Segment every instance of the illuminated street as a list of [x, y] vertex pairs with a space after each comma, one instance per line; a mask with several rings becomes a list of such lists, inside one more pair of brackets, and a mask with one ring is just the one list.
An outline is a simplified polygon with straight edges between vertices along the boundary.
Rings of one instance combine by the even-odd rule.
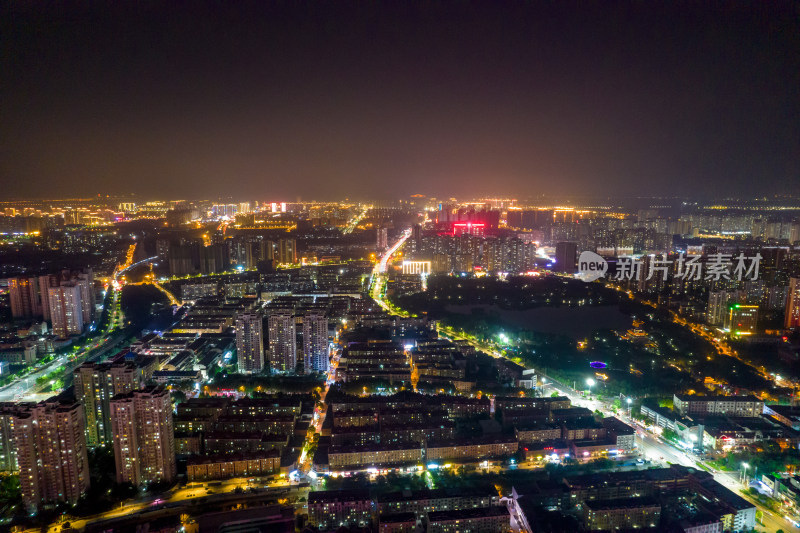
[[111, 291], [109, 314], [108, 322], [100, 337], [93, 338], [90, 343], [85, 345], [77, 351], [72, 351], [55, 359], [12, 383], [0, 389], [0, 402], [15, 401], [37, 401], [41, 399], [34, 397], [41, 391], [51, 386], [49, 382], [37, 384], [37, 379], [51, 374], [59, 368], [64, 367], [61, 376], [67, 376], [85, 360], [94, 358], [106, 353], [122, 340], [122, 336], [114, 335], [114, 332], [123, 327], [124, 316], [120, 308], [120, 287], [117, 282], [117, 275], [130, 267], [136, 245], [132, 245], [129, 249], [126, 256], [126, 265], [120, 271], [115, 273], [107, 289]]
[[616, 531], [800, 533], [800, 20], [797, 2], [589, 3], [551, 2], [317, 2], [183, 3], [171, 2], [4, 3], [0, 9], [0, 145], [0, 530], [16, 533], [534, 533]]
[[[144, 500], [136, 500], [125, 502], [119, 507], [103, 513], [78, 519], [70, 519], [72, 527], [80, 530], [91, 524], [131, 516], [136, 514], [155, 511], [166, 508], [174, 509], [183, 506], [189, 507], [204, 503], [209, 504], [234, 500], [240, 495], [237, 491], [256, 491], [252, 494], [261, 494], [261, 498], [271, 495], [283, 495], [282, 489], [288, 489], [294, 501], [308, 495], [309, 487], [300, 487], [283, 479], [266, 482], [243, 478], [235, 478], [217, 482], [197, 483], [189, 483], [185, 488], [176, 488], [166, 493], [162, 493], [156, 496], [151, 496]], [[60, 531], [60, 524], [53, 524], [48, 530], [55, 532]]]
[[[637, 428], [637, 443], [643, 456], [654, 463], [665, 465], [669, 463], [682, 465], [709, 471], [711, 469], [702, 462], [683, 451], [678, 450], [659, 437], [650, 433], [621, 412], [614, 413], [607, 404], [592, 399], [588, 399], [579, 392], [545, 375], [539, 375], [539, 380], [545, 382], [544, 388], [547, 393], [555, 391], [571, 400], [573, 405], [586, 407], [594, 411], [599, 410], [603, 412], [604, 416], [616, 416]], [[743, 486], [735, 479], [736, 473], [729, 474], [714, 471], [714, 479], [755, 505], [762, 514], [764, 526], [771, 532], [781, 528], [785, 531], [800, 531], [793, 523], [786, 519], [777, 515], [740, 490]], [[450, 330], [445, 334], [452, 339], [466, 340], [477, 349], [496, 357], [503, 357], [503, 354], [487, 343], [478, 342], [466, 335], [460, 335]]]
[[404, 244], [411, 234], [411, 229], [404, 231], [401, 237], [382, 255], [380, 259], [375, 265], [370, 282], [370, 296], [385, 310], [390, 313], [395, 314], [402, 313], [402, 311], [393, 310], [389, 303], [385, 300], [385, 289], [387, 278], [387, 273], [388, 265], [392, 257]]
[[358, 226], [368, 213], [372, 206], [365, 206], [349, 221], [343, 231], [344, 234], [349, 234], [353, 232]]

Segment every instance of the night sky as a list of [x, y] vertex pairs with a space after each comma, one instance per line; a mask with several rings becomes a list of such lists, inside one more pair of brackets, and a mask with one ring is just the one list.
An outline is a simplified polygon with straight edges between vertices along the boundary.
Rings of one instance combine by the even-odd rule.
[[138, 192], [149, 197], [222, 197], [267, 200], [381, 198], [419, 193], [438, 196], [571, 194], [742, 197], [799, 191], [800, 163], [800, 2], [707, 3], [554, 1], [553, 5], [488, 2], [313, 2], [257, 3], [140, 2], [50, 3], [6, 2], [0, 9], [0, 180], [5, 198], [71, 196]]

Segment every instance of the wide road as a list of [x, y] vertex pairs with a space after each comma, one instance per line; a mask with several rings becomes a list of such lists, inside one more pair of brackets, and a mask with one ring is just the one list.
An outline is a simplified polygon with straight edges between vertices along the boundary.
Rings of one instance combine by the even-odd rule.
[[[715, 471], [700, 461], [645, 430], [626, 416], [624, 408], [616, 414], [612, 413], [608, 405], [582, 393], [548, 376], [541, 374], [540, 378], [545, 384], [543, 388], [545, 394], [555, 392], [570, 399], [573, 405], [589, 408], [593, 411], [599, 410], [606, 416], [616, 416], [637, 429], [637, 445], [647, 459], [659, 464], [674, 463], [702, 470], [712, 471], [715, 480], [754, 505], [763, 516], [759, 529], [770, 532], [780, 529], [786, 532], [800, 532], [800, 529], [784, 517], [776, 514], [748, 495], [742, 493], [743, 486], [736, 478], [736, 473], [731, 474]], [[462, 339], [467, 341], [475, 348], [496, 358], [505, 356], [492, 346], [451, 330], [445, 330], [442, 336], [453, 339]]]
[[547, 381], [545, 388], [557, 392], [561, 395], [569, 397], [574, 405], [585, 407], [603, 412], [604, 416], [616, 416], [636, 429], [637, 435], [636, 443], [643, 455], [654, 463], [663, 464], [671, 463], [708, 471], [712, 473], [716, 481], [751, 503], [763, 514], [762, 522], [764, 531], [773, 532], [781, 529], [787, 533], [791, 531], [800, 532], [800, 528], [795, 527], [792, 522], [783, 517], [776, 514], [748, 495], [742, 493], [741, 489], [745, 488], [738, 480], [736, 472], [727, 473], [714, 470], [693, 456], [675, 447], [657, 436], [647, 431], [626, 415], [624, 407], [617, 414], [612, 413], [607, 405], [592, 398], [585, 397], [570, 387], [546, 377]]
[[371, 283], [370, 296], [386, 311], [393, 314], [397, 314], [391, 307], [385, 299], [384, 294], [387, 276], [388, 264], [392, 257], [402, 246], [411, 235], [411, 229], [407, 229], [403, 233], [401, 237], [388, 249], [374, 267], [371, 279]]
[[9, 402], [22, 400], [23, 396], [34, 394], [50, 384], [37, 385], [36, 383], [38, 378], [46, 376], [61, 366], [66, 364], [68, 360], [66, 355], [62, 355], [39, 369], [29, 374], [23, 378], [19, 378], [10, 384], [0, 389], [0, 402]]
[[[133, 515], [165, 508], [170, 509], [182, 506], [193, 506], [199, 503], [218, 504], [233, 498], [239, 500], [249, 497], [260, 499], [275, 496], [291, 495], [295, 500], [308, 496], [309, 487], [301, 487], [284, 479], [259, 483], [257, 479], [235, 478], [216, 482], [189, 483], [184, 487], [175, 487], [166, 493], [129, 500], [111, 510], [91, 516], [69, 520], [72, 528], [82, 530], [89, 525], [129, 517]], [[49, 526], [48, 531], [55, 533], [61, 530], [61, 522], [56, 522]], [[261, 491], [256, 494], [235, 492], [236, 489], [255, 489]]]
[[[739, 479], [739, 472], [725, 472], [715, 471], [703, 463], [706, 470], [710, 470], [715, 480], [739, 496], [753, 504], [762, 514], [761, 523], [765, 531], [772, 532], [781, 529], [786, 532], [800, 530], [784, 517], [772, 512], [750, 496], [741, 491], [747, 487]], [[657, 462], [669, 462], [699, 469], [697, 460], [686, 453], [678, 450], [661, 439], [637, 428], [638, 444], [647, 458]]]
[[347, 224], [343, 231], [344, 234], [349, 234], [353, 232], [358, 225], [366, 216], [372, 206], [364, 206], [360, 212], [359, 212], [350, 219]]
[[[110, 298], [104, 300], [104, 305], [108, 302], [110, 306], [108, 324], [100, 337], [84, 347], [78, 352], [61, 356], [35, 370], [35, 371], [5, 386], [0, 389], [0, 402], [8, 402], [24, 400], [26, 396], [32, 396], [48, 387], [49, 383], [36, 384], [37, 379], [46, 376], [62, 366], [66, 367], [63, 374], [67, 375], [85, 360], [94, 359], [102, 355], [121, 340], [117, 335], [112, 337], [112, 333], [123, 326], [123, 317], [120, 307], [119, 297], [121, 288], [117, 280], [119, 274], [134, 266], [133, 257], [136, 248], [135, 244], [130, 246], [126, 252], [126, 262], [115, 270], [108, 288], [112, 292]], [[145, 262], [155, 258], [148, 258]]]
[[63, 366], [65, 371], [61, 375], [68, 375], [85, 360], [93, 360], [103, 356], [117, 345], [125, 336], [117, 330], [122, 326], [123, 319], [119, 304], [119, 291], [112, 286], [108, 286], [112, 293], [111, 298], [107, 300], [110, 306], [108, 325], [99, 338], [93, 339], [78, 352], [66, 354], [58, 357], [22, 378], [0, 389], [0, 402], [23, 401], [49, 387], [49, 383], [36, 384], [37, 379], [48, 375]]

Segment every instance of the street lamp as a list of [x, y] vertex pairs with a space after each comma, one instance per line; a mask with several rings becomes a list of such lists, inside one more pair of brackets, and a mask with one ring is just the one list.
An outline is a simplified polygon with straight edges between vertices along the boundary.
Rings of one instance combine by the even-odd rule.
[[742, 465], [741, 465], [743, 469], [742, 474], [742, 481], [746, 486], [747, 477], [746, 472], [750, 465], [747, 463], [742, 463]]
[[594, 379], [592, 378], [587, 378], [586, 381], [587, 388], [588, 394], [589, 399], [591, 399], [591, 389], [596, 383]]
[[628, 406], [628, 414], [629, 418], [631, 416], [632, 400], [631, 398], [627, 398], [626, 401], [626, 402]]

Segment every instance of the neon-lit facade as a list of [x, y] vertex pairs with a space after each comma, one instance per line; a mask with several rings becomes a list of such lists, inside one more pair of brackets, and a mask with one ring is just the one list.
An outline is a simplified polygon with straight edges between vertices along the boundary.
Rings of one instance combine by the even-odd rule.
[[411, 261], [405, 260], [402, 264], [402, 274], [408, 274], [429, 275], [431, 272], [431, 261]]
[[470, 235], [483, 236], [485, 229], [485, 224], [478, 222], [459, 222], [453, 224], [453, 236], [462, 235]]
[[725, 328], [729, 331], [731, 335], [751, 335], [755, 334], [757, 330], [758, 312], [758, 306], [754, 305], [749, 305], [735, 304], [730, 306], [728, 315], [726, 318]]

